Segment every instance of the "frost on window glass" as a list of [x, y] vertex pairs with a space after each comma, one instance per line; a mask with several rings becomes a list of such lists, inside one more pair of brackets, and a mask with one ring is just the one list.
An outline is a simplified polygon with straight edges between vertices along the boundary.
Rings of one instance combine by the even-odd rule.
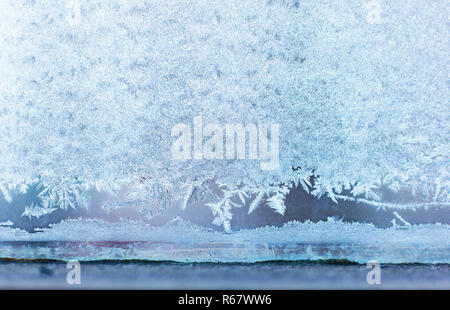
[[[449, 185], [449, 111], [448, 59], [449, 33], [446, 1], [431, 1], [426, 4], [418, 0], [384, 1], [380, 19], [375, 23], [368, 20], [368, 10], [360, 0], [336, 1], [329, 0], [205, 1], [76, 1], [70, 6], [65, 1], [1, 1], [0, 11], [0, 189], [3, 201], [10, 202], [14, 194], [27, 192], [32, 187], [38, 199], [26, 207], [23, 216], [37, 217], [59, 209], [88, 208], [91, 190], [105, 191], [114, 197], [104, 208], [115, 208], [128, 204], [138, 206], [144, 215], [152, 216], [177, 203], [184, 207], [204, 199], [214, 216], [214, 223], [229, 230], [234, 208], [246, 205], [250, 214], [264, 202], [278, 214], [285, 214], [285, 196], [294, 188], [300, 187], [317, 198], [327, 196], [339, 205], [339, 201], [359, 201], [381, 208], [412, 208], [436, 204], [446, 207], [450, 204]], [[259, 162], [250, 160], [173, 160], [171, 128], [180, 122], [191, 126], [196, 116], [201, 116], [204, 124], [280, 124], [279, 145], [280, 168], [262, 171]], [[404, 201], [394, 198], [399, 191], [408, 193], [412, 197]]]

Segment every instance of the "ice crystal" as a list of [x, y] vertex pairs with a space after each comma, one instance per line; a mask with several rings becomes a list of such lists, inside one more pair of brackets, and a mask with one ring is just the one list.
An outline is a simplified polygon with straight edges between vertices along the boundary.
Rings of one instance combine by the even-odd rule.
[[[233, 208], [249, 202], [249, 214], [263, 201], [281, 215], [285, 211], [284, 200], [289, 189], [298, 185], [318, 198], [325, 195], [337, 203], [343, 199], [363, 200], [382, 207], [398, 205], [381, 201], [380, 188], [387, 187], [393, 191], [407, 190], [418, 198], [413, 204], [449, 203], [449, 141], [448, 28], [447, 1], [441, 0], [425, 3], [420, 0], [381, 1], [382, 17], [379, 23], [368, 22], [367, 8], [360, 0], [338, 1], [331, 0], [197, 1], [80, 0], [68, 6], [64, 1], [22, 1], [4, 0], [0, 5], [0, 191], [10, 202], [10, 187], [31, 185], [38, 178], [43, 185], [41, 196], [43, 208], [74, 208], [88, 204], [88, 190], [95, 187], [115, 193], [124, 183], [130, 187], [129, 196], [118, 198], [119, 203], [133, 203], [153, 214], [180, 200], [184, 208], [207, 197], [209, 180], [225, 184], [226, 188], [215, 202], [207, 202], [216, 216], [215, 222], [228, 230]], [[249, 160], [207, 160], [175, 161], [171, 156], [171, 128], [178, 123], [189, 123], [200, 114], [205, 123], [280, 124], [280, 169], [262, 172], [259, 163]]]

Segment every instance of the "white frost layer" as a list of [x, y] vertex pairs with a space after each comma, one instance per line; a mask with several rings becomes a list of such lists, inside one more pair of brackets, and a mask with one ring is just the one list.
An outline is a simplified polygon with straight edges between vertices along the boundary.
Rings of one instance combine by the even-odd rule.
[[327, 222], [309, 223], [289, 223], [280, 228], [270, 227], [233, 232], [228, 234], [206, 229], [179, 220], [160, 227], [151, 227], [141, 222], [127, 221], [112, 224], [95, 220], [71, 220], [57, 224], [43, 232], [32, 234], [0, 226], [0, 256], [18, 258], [43, 258], [93, 260], [104, 259], [125, 259], [170, 260], [186, 262], [250, 262], [270, 260], [300, 260], [343, 259], [363, 263], [373, 259], [385, 263], [450, 263], [450, 225], [428, 225], [412, 226], [405, 229], [379, 229], [370, 224], [345, 223], [329, 219]]
[[[250, 190], [268, 193], [275, 208], [282, 211], [283, 192], [267, 187], [272, 183], [308, 182], [311, 170], [315, 167], [321, 181], [315, 183], [313, 194], [317, 196], [339, 194], [343, 188], [353, 188], [352, 194], [376, 198], [372, 190], [384, 184], [395, 190], [404, 187], [423, 192], [427, 201], [449, 201], [449, 167], [448, 50], [449, 42], [447, 1], [400, 0], [380, 2], [381, 24], [372, 24], [368, 19], [369, 12], [362, 0], [249, 1], [233, 0], [158, 1], [80, 0], [80, 12], [75, 12], [62, 1], [27, 1], [5, 0], [0, 5], [0, 191], [8, 196], [4, 186], [30, 182], [39, 177], [48, 190], [50, 199], [42, 202], [49, 207], [72, 207], [71, 193], [78, 197], [78, 189], [92, 185], [111, 189], [116, 184], [146, 180], [143, 189], [160, 200], [173, 196], [189, 195], [179, 189], [184, 185], [190, 187], [214, 176], [233, 190], [241, 182]], [[205, 123], [280, 123], [281, 169], [262, 173], [258, 161], [208, 161], [174, 162], [170, 156], [171, 128], [179, 122], [190, 124], [196, 115], [202, 115]], [[218, 206], [219, 222], [226, 226], [231, 210]], [[291, 166], [305, 168], [294, 173]]]

